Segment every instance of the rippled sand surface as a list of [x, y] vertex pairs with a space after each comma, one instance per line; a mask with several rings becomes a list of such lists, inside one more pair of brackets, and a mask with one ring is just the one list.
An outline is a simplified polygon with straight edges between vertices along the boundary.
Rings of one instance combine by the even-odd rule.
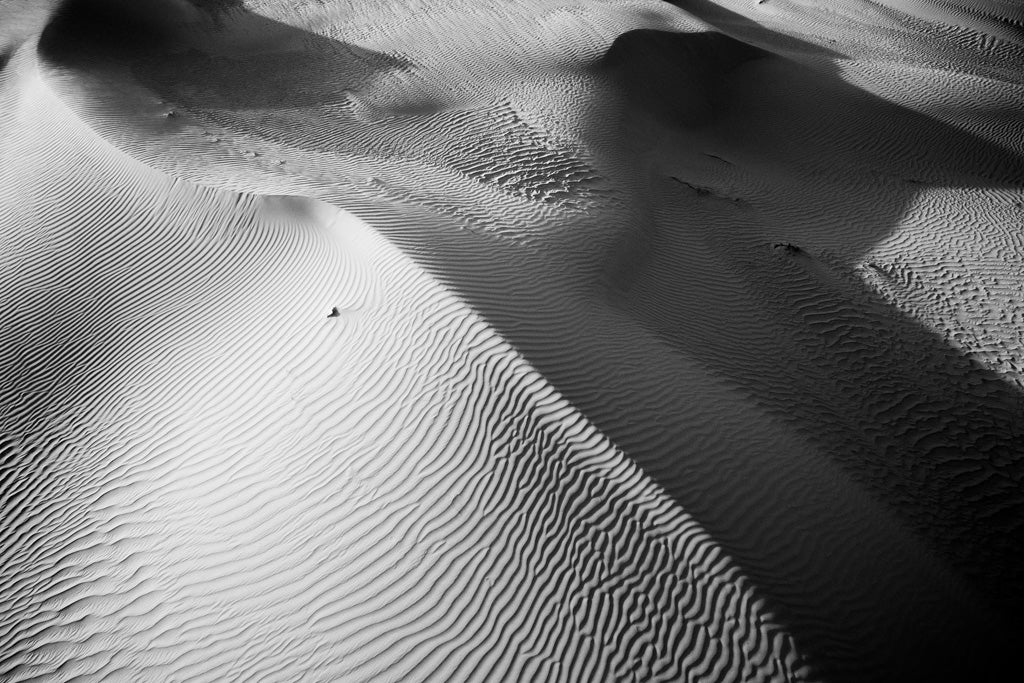
[[1012, 0], [853, 0], [832, 4], [792, 0], [409, 0], [0, 0], [0, 638], [0, 681], [516, 681], [1012, 681], [1024, 630], [1024, 14]]

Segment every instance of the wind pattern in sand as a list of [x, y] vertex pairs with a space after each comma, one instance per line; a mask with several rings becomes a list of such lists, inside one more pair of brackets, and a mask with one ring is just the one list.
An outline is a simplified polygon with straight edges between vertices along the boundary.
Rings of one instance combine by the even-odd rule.
[[0, 681], [476, 681], [775, 681], [998, 680], [1024, 631], [1024, 13], [1009, 1], [855, 0], [827, 8], [793, 0], [538, 0], [507, 2], [0, 0], [0, 484]]

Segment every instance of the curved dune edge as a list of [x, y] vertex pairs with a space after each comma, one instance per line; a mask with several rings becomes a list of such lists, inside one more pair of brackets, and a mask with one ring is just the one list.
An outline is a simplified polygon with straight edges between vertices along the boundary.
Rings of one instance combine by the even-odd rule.
[[[608, 3], [607, 14], [587, 27], [602, 37], [566, 49], [583, 69], [554, 69], [569, 85], [561, 104], [530, 105], [549, 77], [542, 53], [508, 50], [493, 64], [482, 64], [461, 92], [436, 96], [437, 67], [414, 52], [398, 57], [383, 47], [391, 38], [349, 17], [346, 32], [363, 37], [359, 48], [316, 43], [315, 53], [365, 70], [337, 70], [358, 83], [314, 92], [307, 105], [330, 124], [316, 128], [293, 107], [263, 109], [261, 92], [224, 94], [225, 84], [246, 74], [228, 61], [209, 92], [176, 90], [175, 70], [192, 59], [122, 72], [49, 63], [42, 76], [95, 132], [165, 173], [226, 190], [315, 196], [359, 215], [473, 307], [587, 417], [662, 485], [711, 535], [751, 576], [782, 625], [793, 626], [799, 651], [780, 671], [808, 656], [826, 677], [858, 680], [947, 675], [953, 680], [1002, 650], [999, 624], [976, 591], [990, 583], [1014, 601], [1013, 529], [1019, 479], [1012, 454], [1022, 435], [1011, 431], [1022, 356], [1013, 332], [1012, 268], [985, 270], [1018, 254], [1012, 233], [1000, 229], [1018, 197], [1012, 159], [948, 132], [949, 153], [934, 145], [921, 163], [897, 137], [920, 122], [898, 111], [890, 134], [850, 129], [872, 143], [855, 150], [792, 103], [825, 83], [774, 58], [716, 62], [679, 76], [697, 96], [674, 101], [655, 91], [633, 110], [621, 104], [621, 67], [599, 62], [609, 44], [634, 28], [685, 31], [712, 25], [764, 47], [763, 35], [738, 20], [717, 15], [667, 15], [652, 2], [640, 26]], [[1019, 130], [1010, 120], [982, 119], [980, 104], [973, 134], [1005, 149], [1020, 150]], [[886, 69], [845, 62], [842, 77], [873, 92], [885, 92]], [[495, 101], [481, 84], [504, 65], [513, 62], [518, 80]], [[377, 267], [373, 249], [361, 253], [346, 288], [359, 291]], [[270, 222], [293, 223], [305, 200], [271, 200]], [[583, 120], [556, 117], [595, 93], [609, 105]], [[636, 148], [623, 153], [606, 139], [622, 116]], [[676, 38], [664, 48], [698, 58], [708, 54], [706, 43]], [[305, 17], [306, 28], [342, 36], [327, 11]], [[220, 213], [241, 229], [264, 219], [233, 205]], [[893, 112], [836, 88], [836, 101], [869, 112]], [[351, 306], [342, 298], [318, 313], [327, 321], [349, 320]], [[1013, 96], [979, 80], [972, 86], [995, 106]], [[338, 404], [339, 375], [325, 372], [322, 401]], [[551, 26], [578, 28], [578, 14], [544, 15]], [[988, 320], [986, 337], [974, 337], [965, 311]], [[630, 55], [625, 79], [643, 79], [642, 61]], [[836, 173], [816, 161], [821, 151], [839, 154]], [[941, 134], [922, 129], [906, 137], [932, 145]], [[517, 26], [514, 12], [487, 17], [493, 25]], [[876, 180], [859, 172], [873, 166], [900, 180]], [[880, 229], [874, 233], [845, 217], [866, 215]], [[757, 88], [758, 83], [783, 84], [786, 99]], [[303, 39], [289, 34], [281, 49], [293, 56]], [[810, 46], [788, 54], [819, 66]], [[941, 455], [922, 473], [911, 457]], [[963, 655], [947, 666], [935, 653], [955, 649]], [[944, 561], [969, 574], [971, 586], [945, 568]], [[944, 224], [939, 217], [959, 204], [959, 219]], [[893, 314], [894, 308], [925, 324], [910, 326]], [[914, 371], [923, 356], [934, 383]], [[958, 352], [932, 343], [937, 330]], [[789, 360], [788, 367], [762, 360], [769, 353]], [[977, 559], [955, 559], [961, 547], [970, 548]], [[868, 214], [855, 196], [876, 198]], [[837, 203], [835, 187], [857, 188]], [[679, 651], [707, 651], [689, 639]], [[394, 251], [404, 271], [420, 272]], [[248, 58], [264, 49], [249, 40]], [[939, 118], [961, 110], [953, 101]]]
[[[3, 232], [19, 262], [3, 289], [11, 315], [4, 340], [5, 413], [5, 460], [13, 482], [4, 499], [13, 514], [3, 532], [4, 596], [0, 673], [6, 681], [88, 678], [243, 680], [304, 676], [340, 680], [491, 678], [797, 680], [807, 673], [794, 644], [719, 547], [475, 315], [359, 221], [325, 204], [296, 197], [259, 197], [204, 189], [160, 175], [111, 148], [69, 114], [20, 55], [14, 66], [21, 82], [4, 94], [22, 122], [4, 121], [7, 158], [19, 159], [22, 182], [3, 172]], [[27, 193], [48, 198], [45, 212], [12, 220]]]

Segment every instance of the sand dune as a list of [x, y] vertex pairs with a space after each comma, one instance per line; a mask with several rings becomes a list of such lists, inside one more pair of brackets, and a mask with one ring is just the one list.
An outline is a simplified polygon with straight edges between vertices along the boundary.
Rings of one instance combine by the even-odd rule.
[[1024, 22], [1012, 2], [889, 1], [843, 3], [621, 0], [496, 3], [218, 2], [90, 0], [45, 4], [9, 0], [0, 4], [0, 291], [7, 317], [0, 349], [0, 419], [4, 465], [0, 548], [0, 680], [48, 680], [993, 680], [1014, 657], [1024, 606], [1024, 266]]

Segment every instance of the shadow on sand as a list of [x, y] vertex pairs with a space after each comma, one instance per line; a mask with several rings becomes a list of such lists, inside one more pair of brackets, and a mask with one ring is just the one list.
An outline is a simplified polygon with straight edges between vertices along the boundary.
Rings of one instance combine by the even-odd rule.
[[[835, 442], [821, 447], [880, 501], [894, 510], [1001, 614], [986, 632], [940, 631], [895, 596], [886, 613], [858, 613], [858, 606], [842, 603], [843, 589], [821, 596], [814, 587], [852, 579], [844, 570], [831, 574], [812, 558], [801, 564], [777, 556], [762, 541], [788, 525], [789, 490], [763, 491], [775, 479], [771, 457], [694, 483], [693, 472], [716, 467], [686, 447], [687, 434], [673, 431], [682, 399], [642, 412], [631, 407], [631, 398], [651, 389], [640, 382], [624, 391], [621, 373], [609, 373], [609, 361], [625, 367], [649, 362], [625, 337], [606, 357], [581, 353], [567, 363], [564, 349], [593, 345], [593, 330], [550, 301], [545, 266], [529, 266], [511, 247], [469, 232], [389, 235], [420, 248], [412, 253], [470, 303], [570, 400], [707, 528], [756, 582], [822, 672], [841, 680], [986, 680], [995, 675], [1008, 643], [1020, 638], [1024, 605], [1024, 448], [1022, 395], [1000, 377], [950, 348], [945, 341], [852, 281], [829, 284], [823, 300], [845, 304], [837, 319], [801, 327], [780, 323], [798, 351], [795, 359], [747, 355], [739, 372], [709, 343], [687, 329], [687, 308], [666, 296], [663, 311], [645, 307], [637, 264], [667, 274], [704, 235], [655, 227], [625, 237], [643, 245], [643, 259], [622, 258], [618, 246], [599, 267], [600, 289], [592, 298], [621, 310], [668, 347], [723, 375], [800, 434], [830, 434]], [[822, 64], [841, 55], [773, 32], [706, 2], [675, 3], [731, 35], [640, 30], [621, 35], [593, 71], [617, 84], [632, 109], [621, 135], [654, 135], [661, 129], [691, 140], [731, 135], [731, 146], [758, 145], [774, 126], [808, 131], [801, 145], [779, 151], [778, 165], [826, 173], [837, 164], [869, 171], [881, 156], [894, 181], [844, 192], [837, 180], [836, 195], [814, 207], [817, 224], [847, 226], [850, 263], [890, 236], [925, 187], [1019, 188], [1024, 180], [1024, 158], [978, 137], [855, 88], [832, 70], [800, 65], [782, 54], [806, 53]], [[247, 30], [281, 47], [232, 57], [198, 49], [192, 39], [142, 22], [97, 28], [106, 14], [90, 14], [97, 3], [75, 2], [45, 32], [40, 51], [50, 61], [74, 69], [86, 55], [128, 61], [136, 51], [167, 50], [175, 58], [141, 67], [136, 74], [157, 92], [169, 79], [193, 83], [190, 103], [202, 109], [297, 108], [345, 102], [336, 74], [343, 72], [354, 89], [407, 64], [404, 60], [307, 33], [254, 15], [246, 15]], [[783, 319], [787, 304], [824, 287], [816, 276], [817, 249], [794, 239], [797, 252], [737, 248], [734, 269], [720, 272], [721, 278], [750, 274], [743, 286], [759, 307]], [[855, 558], [847, 539], [822, 528], [817, 552]], [[778, 367], [809, 358], [824, 363], [824, 374], [780, 373]], [[874, 595], [891, 596], [881, 572], [853, 578]], [[730, 312], [704, 311], [700, 324], [730, 331]], [[912, 399], [897, 412], [888, 410], [872, 387]], [[668, 179], [654, 171], [644, 201], [656, 204]], [[679, 187], [683, 202], [718, 201], [692, 188]], [[724, 513], [718, 501], [744, 499], [746, 507]], [[888, 621], [899, 624], [895, 639], [882, 643]], [[466, 253], [488, 255], [486, 264], [465, 260]], [[637, 133], [636, 120], [647, 122], [655, 133]], [[648, 282], [661, 283], [671, 279], [654, 272]], [[740, 130], [737, 123], [760, 120], [752, 129]], [[833, 370], [836, 385], [821, 390]], [[782, 91], [766, 92], [768, 85], [785, 85]]]

